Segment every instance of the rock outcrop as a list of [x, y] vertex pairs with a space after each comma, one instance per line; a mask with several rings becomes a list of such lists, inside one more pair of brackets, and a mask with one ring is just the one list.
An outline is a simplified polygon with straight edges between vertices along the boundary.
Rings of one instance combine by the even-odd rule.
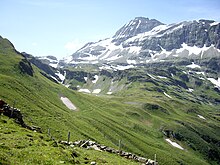
[[22, 113], [21, 112], [19, 109], [12, 107], [8, 106], [10, 105], [8, 104], [4, 101], [0, 99], [0, 115], [2, 114], [11, 118], [15, 119], [15, 122], [19, 124], [23, 127], [34, 131], [41, 132], [41, 128], [36, 126], [29, 126], [24, 122]]

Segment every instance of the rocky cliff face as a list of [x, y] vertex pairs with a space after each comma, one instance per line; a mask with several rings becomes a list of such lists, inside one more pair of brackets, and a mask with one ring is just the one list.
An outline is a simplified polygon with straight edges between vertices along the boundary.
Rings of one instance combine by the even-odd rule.
[[[220, 24], [213, 21], [207, 20], [198, 20], [200, 21], [184, 22], [168, 27], [166, 30], [160, 32], [159, 34], [160, 36], [153, 37], [152, 39], [146, 38], [147, 39], [143, 41], [143, 48], [145, 49], [150, 48], [155, 51], [162, 50], [161, 47], [168, 51], [170, 51], [174, 49], [180, 49], [182, 44], [184, 43], [191, 47], [195, 46], [199, 48], [205, 47], [209, 47], [212, 45], [216, 48], [220, 49]], [[153, 44], [156, 43], [158, 44]]]
[[117, 31], [113, 37], [114, 39], [111, 41], [115, 42], [116, 45], [120, 45], [121, 43], [127, 39], [137, 35], [138, 34], [150, 31], [151, 30], [155, 27], [164, 24], [154, 19], [152, 19], [141, 17], [137, 17], [133, 20], [132, 20]]
[[156, 20], [142, 17], [138, 17], [132, 20], [117, 31], [113, 37], [95, 42], [90, 42], [73, 54], [68, 60], [64, 60], [65, 63], [74, 64], [88, 63], [92, 64], [103, 63], [116, 63], [135, 64], [146, 63], [164, 60], [169, 60], [183, 58], [205, 58], [220, 57], [220, 23], [210, 20], [188, 21], [167, 25]]

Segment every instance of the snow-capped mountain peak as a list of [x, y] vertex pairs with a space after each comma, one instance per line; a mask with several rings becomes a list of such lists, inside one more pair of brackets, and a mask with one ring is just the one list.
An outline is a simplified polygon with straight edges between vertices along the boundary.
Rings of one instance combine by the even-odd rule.
[[113, 37], [101, 40], [97, 42], [90, 42], [76, 52], [67, 60], [62, 62], [75, 65], [83, 63], [90, 64], [114, 63], [133, 64], [140, 64], [168, 60], [172, 60], [178, 58], [203, 58], [220, 56], [220, 23], [210, 20], [188, 21], [166, 25], [156, 20], [142, 17], [137, 17], [130, 21], [117, 31]]
[[136, 17], [136, 18], [132, 20], [126, 24], [121, 28], [117, 31], [113, 37], [116, 40], [121, 38], [125, 38], [126, 39], [141, 33], [146, 32], [151, 30], [155, 27], [159, 25], [160, 25], [164, 24], [154, 19], [145, 18], [143, 17]]

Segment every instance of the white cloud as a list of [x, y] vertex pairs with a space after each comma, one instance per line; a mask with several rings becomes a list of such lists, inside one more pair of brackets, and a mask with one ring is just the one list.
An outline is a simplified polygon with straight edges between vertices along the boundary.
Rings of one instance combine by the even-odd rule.
[[84, 44], [78, 40], [74, 40], [74, 41], [67, 42], [64, 47], [67, 51], [73, 53], [82, 47]]

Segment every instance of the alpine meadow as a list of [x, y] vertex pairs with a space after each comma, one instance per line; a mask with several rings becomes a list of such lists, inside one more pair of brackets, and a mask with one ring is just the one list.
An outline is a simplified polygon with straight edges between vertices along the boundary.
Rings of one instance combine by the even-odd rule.
[[60, 60], [53, 56], [36, 57], [26, 52], [19, 52], [9, 40], [0, 36], [0, 98], [2, 102], [0, 106], [0, 164], [4, 165], [19, 164], [97, 164], [124, 165], [131, 164], [188, 165], [192, 164], [205, 165], [211, 164], [215, 165], [220, 164], [220, 23], [213, 20], [201, 20], [187, 21], [171, 24], [165, 24], [157, 20], [143, 17], [136, 17], [122, 27], [110, 38], [88, 43], [68, 57]]

